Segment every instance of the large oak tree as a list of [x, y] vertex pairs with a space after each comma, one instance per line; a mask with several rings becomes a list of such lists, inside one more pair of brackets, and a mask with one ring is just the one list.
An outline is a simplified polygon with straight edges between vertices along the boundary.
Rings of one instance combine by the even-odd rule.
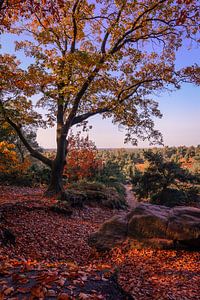
[[[136, 137], [158, 142], [162, 139], [160, 133], [154, 129], [153, 116], [161, 116], [157, 102], [153, 100], [155, 93], [159, 93], [166, 89], [179, 88], [181, 81], [192, 81], [199, 84], [199, 71], [198, 66], [190, 66], [184, 70], [175, 70], [175, 63], [176, 52], [183, 44], [185, 39], [197, 40], [199, 25], [199, 9], [198, 0], [94, 0], [54, 0], [27, 0], [21, 5], [7, 7], [7, 13], [10, 21], [8, 30], [12, 33], [19, 34], [24, 41], [16, 43], [16, 49], [23, 49], [27, 56], [31, 56], [34, 61], [26, 70], [22, 70], [15, 57], [7, 55], [1, 55], [1, 79], [0, 93], [1, 117], [15, 129], [20, 138], [31, 154], [50, 167], [52, 171], [51, 181], [48, 189], [48, 194], [63, 191], [62, 178], [63, 169], [66, 163], [67, 140], [69, 132], [72, 126], [86, 122], [89, 117], [100, 114], [104, 117], [113, 117], [113, 122], [123, 125], [127, 130], [126, 141], [136, 142]], [[53, 161], [45, 157], [30, 145], [23, 134], [22, 127], [32, 124], [38, 126], [46, 126], [56, 124], [57, 129], [56, 133], [57, 145], [56, 156]], [[38, 114], [30, 98], [34, 94], [38, 96], [37, 107], [41, 107], [47, 111], [45, 118]]]

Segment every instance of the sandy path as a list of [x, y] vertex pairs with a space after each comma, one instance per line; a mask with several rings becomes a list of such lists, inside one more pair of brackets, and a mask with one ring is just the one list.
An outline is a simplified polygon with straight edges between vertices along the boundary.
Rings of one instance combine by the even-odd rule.
[[130, 209], [135, 208], [137, 206], [138, 202], [132, 190], [132, 185], [128, 184], [130, 185], [125, 185], [126, 193], [126, 199]]

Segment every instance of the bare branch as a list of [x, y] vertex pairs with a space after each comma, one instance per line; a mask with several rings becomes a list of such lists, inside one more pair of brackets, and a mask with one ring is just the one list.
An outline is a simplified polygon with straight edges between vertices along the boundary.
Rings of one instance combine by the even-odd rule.
[[80, 18], [80, 20], [96, 20], [101, 19], [110, 20], [109, 16], [113, 15], [111, 14], [108, 16], [100, 16], [102, 15], [98, 16], [84, 17]]
[[[160, 78], [156, 79], [158, 78], [154, 79], [148, 79], [141, 81], [138, 82], [124, 89], [122, 89], [118, 95], [118, 99], [119, 103], [121, 103], [129, 98], [135, 93], [137, 92], [138, 88], [142, 86], [142, 85], [146, 83], [159, 82], [162, 80]], [[130, 93], [125, 97], [120, 100], [120, 99], [123, 94], [124, 93], [129, 91], [132, 90], [131, 93]]]

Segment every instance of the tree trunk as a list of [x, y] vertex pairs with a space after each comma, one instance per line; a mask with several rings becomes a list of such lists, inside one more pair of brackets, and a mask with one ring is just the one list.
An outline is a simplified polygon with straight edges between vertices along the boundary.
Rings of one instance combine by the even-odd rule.
[[[51, 176], [50, 183], [47, 190], [45, 194], [48, 196], [52, 196], [58, 194], [60, 194], [64, 192], [63, 181], [63, 173], [66, 162], [66, 158], [68, 145], [67, 136], [69, 131], [70, 125], [71, 124], [64, 124], [63, 117], [64, 119], [64, 108], [62, 103], [64, 101], [62, 93], [58, 101], [57, 123], [56, 137], [57, 145], [57, 149], [56, 156], [52, 164], [51, 171]], [[60, 89], [64, 86], [61, 84]]]
[[64, 192], [63, 181], [63, 177], [64, 163], [55, 160], [53, 163], [52, 169], [51, 172], [51, 176], [49, 185], [47, 191], [45, 192], [45, 196], [51, 196], [59, 194]]
[[68, 143], [66, 139], [66, 135], [61, 135], [59, 140], [58, 143], [57, 151], [55, 160], [53, 161], [51, 171], [51, 176], [49, 185], [47, 191], [45, 192], [45, 196], [51, 196], [60, 194], [64, 192], [63, 179], [63, 173], [66, 162], [67, 149], [67, 145]]

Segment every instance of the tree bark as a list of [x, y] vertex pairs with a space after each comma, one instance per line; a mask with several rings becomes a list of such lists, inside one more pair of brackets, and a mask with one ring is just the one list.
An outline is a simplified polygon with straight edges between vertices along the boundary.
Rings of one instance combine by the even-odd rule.
[[48, 197], [60, 194], [64, 192], [63, 179], [63, 177], [64, 163], [63, 163], [60, 161], [55, 160], [53, 163], [53, 165], [51, 171], [51, 176], [49, 185], [45, 193], [45, 196], [49, 196]]
[[45, 191], [45, 196], [49, 196], [47, 197], [64, 193], [63, 178], [63, 173], [66, 162], [66, 159], [68, 142], [66, 139], [66, 134], [60, 134], [57, 140], [57, 150], [56, 157], [52, 163], [51, 174], [50, 182], [46, 192]]

